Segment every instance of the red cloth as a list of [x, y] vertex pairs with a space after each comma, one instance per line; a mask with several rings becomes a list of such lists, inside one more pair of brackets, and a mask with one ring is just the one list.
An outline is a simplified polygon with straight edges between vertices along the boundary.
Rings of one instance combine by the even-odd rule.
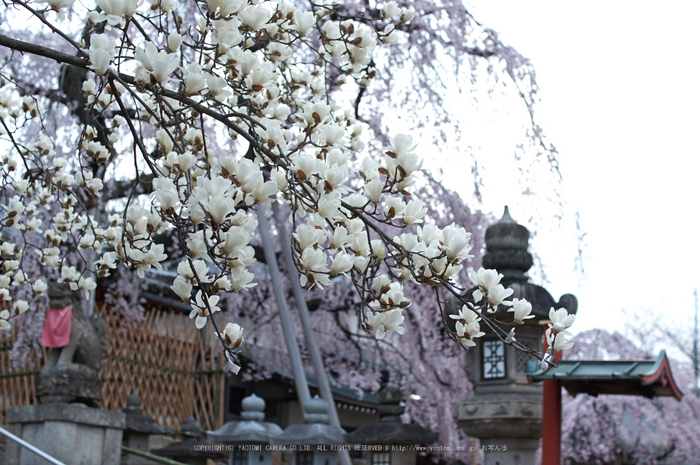
[[48, 309], [41, 341], [41, 347], [59, 348], [68, 345], [70, 337], [72, 309], [72, 306], [68, 306], [60, 309]]

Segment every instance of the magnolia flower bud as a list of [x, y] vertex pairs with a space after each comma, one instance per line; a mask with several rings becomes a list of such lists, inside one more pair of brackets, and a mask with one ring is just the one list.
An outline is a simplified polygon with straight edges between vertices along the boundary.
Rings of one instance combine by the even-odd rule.
[[174, 53], [178, 50], [182, 43], [182, 37], [179, 33], [176, 32], [172, 33], [168, 36], [168, 42], [167, 49], [170, 53]]

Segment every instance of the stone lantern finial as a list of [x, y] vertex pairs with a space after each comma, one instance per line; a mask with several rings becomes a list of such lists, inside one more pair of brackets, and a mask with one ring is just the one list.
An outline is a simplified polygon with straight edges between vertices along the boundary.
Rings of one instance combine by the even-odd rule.
[[329, 422], [328, 405], [325, 400], [316, 395], [304, 404], [304, 419], [306, 424], [315, 423], [327, 424]]
[[252, 393], [250, 396], [244, 398], [241, 403], [242, 409], [241, 415], [244, 421], [262, 421], [266, 418], [264, 412], [266, 404], [264, 400]]

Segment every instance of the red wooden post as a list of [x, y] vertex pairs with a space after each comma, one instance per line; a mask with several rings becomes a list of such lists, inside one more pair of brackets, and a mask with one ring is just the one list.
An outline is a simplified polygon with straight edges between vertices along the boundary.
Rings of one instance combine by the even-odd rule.
[[[542, 426], [542, 465], [561, 465], [561, 387], [557, 380], [545, 380], [543, 383], [543, 403]], [[562, 353], [561, 351], [554, 355], [554, 359], [555, 363], [561, 359]], [[549, 348], [545, 336], [545, 351]]]

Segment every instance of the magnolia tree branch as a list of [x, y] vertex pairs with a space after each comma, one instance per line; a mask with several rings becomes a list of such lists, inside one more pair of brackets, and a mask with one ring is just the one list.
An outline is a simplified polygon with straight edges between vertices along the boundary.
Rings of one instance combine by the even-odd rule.
[[64, 63], [87, 69], [89, 64], [87, 57], [79, 57], [74, 55], [70, 55], [44, 46], [19, 40], [0, 34], [0, 46], [4, 46], [12, 50], [36, 55], [51, 59], [59, 63]]
[[[42, 124], [38, 134], [28, 129], [44, 112], [39, 96], [15, 98], [15, 76], [2, 76], [10, 85], [0, 96], [2, 126], [23, 164], [6, 155], [2, 162], [0, 181], [6, 214], [0, 228], [18, 228], [37, 251], [41, 265], [51, 267], [71, 288], [89, 292], [121, 264], [130, 267], [142, 278], [152, 269], [177, 271], [171, 290], [192, 309], [190, 315], [199, 329], [211, 321], [231, 370], [237, 371], [236, 358], [243, 340], [243, 328], [235, 321], [220, 327], [213, 317], [226, 294], [243, 292], [255, 285], [253, 238], [271, 201], [284, 200], [290, 207], [293, 259], [302, 286], [326, 288], [339, 276], [350, 276], [361, 298], [360, 327], [379, 340], [390, 332], [403, 333], [404, 310], [412, 304], [403, 283], [445, 288], [461, 302], [445, 331], [454, 342], [470, 347], [486, 328], [521, 351], [534, 353], [497, 325], [491, 314], [513, 293], [498, 283], [502, 276], [492, 270], [480, 270], [469, 277], [479, 289], [467, 295], [458, 276], [471, 256], [470, 232], [457, 223], [441, 227], [426, 217], [426, 204], [412, 195], [423, 167], [412, 136], [398, 133], [382, 151], [366, 150], [356, 102], [345, 101], [343, 89], [360, 96], [376, 77], [375, 50], [399, 42], [400, 26], [412, 21], [415, 12], [390, 1], [381, 8], [349, 13], [315, 4], [310, 11], [270, 2], [243, 3], [232, 0], [209, 0], [196, 7], [163, 0], [147, 11], [134, 2], [115, 2], [90, 12], [81, 36], [89, 48], [84, 51], [63, 32], [59, 32], [85, 56], [75, 56], [2, 35], [0, 46], [89, 70], [78, 78], [74, 113], [81, 115], [79, 127], [63, 127], [63, 139]], [[128, 166], [136, 182], [107, 218], [95, 218], [86, 199], [97, 196], [108, 206], [103, 187], [112, 181], [107, 164], [119, 171]], [[42, 281], [18, 272], [22, 252], [7, 241], [0, 248], [8, 286], [28, 285], [41, 293]], [[551, 352], [567, 346], [565, 329], [574, 321], [558, 313], [549, 331]], [[70, 267], [71, 254], [84, 255], [96, 257], [94, 270]], [[46, 13], [16, 1], [55, 32], [61, 31]], [[530, 317], [531, 307], [513, 302], [514, 325]], [[169, 235], [179, 251], [172, 262], [160, 238]], [[14, 314], [0, 313], [2, 327], [29, 305], [17, 300]], [[136, 190], [146, 169], [151, 187], [148, 197]], [[53, 5], [59, 21], [64, 5]], [[546, 365], [548, 355], [536, 354]]]

